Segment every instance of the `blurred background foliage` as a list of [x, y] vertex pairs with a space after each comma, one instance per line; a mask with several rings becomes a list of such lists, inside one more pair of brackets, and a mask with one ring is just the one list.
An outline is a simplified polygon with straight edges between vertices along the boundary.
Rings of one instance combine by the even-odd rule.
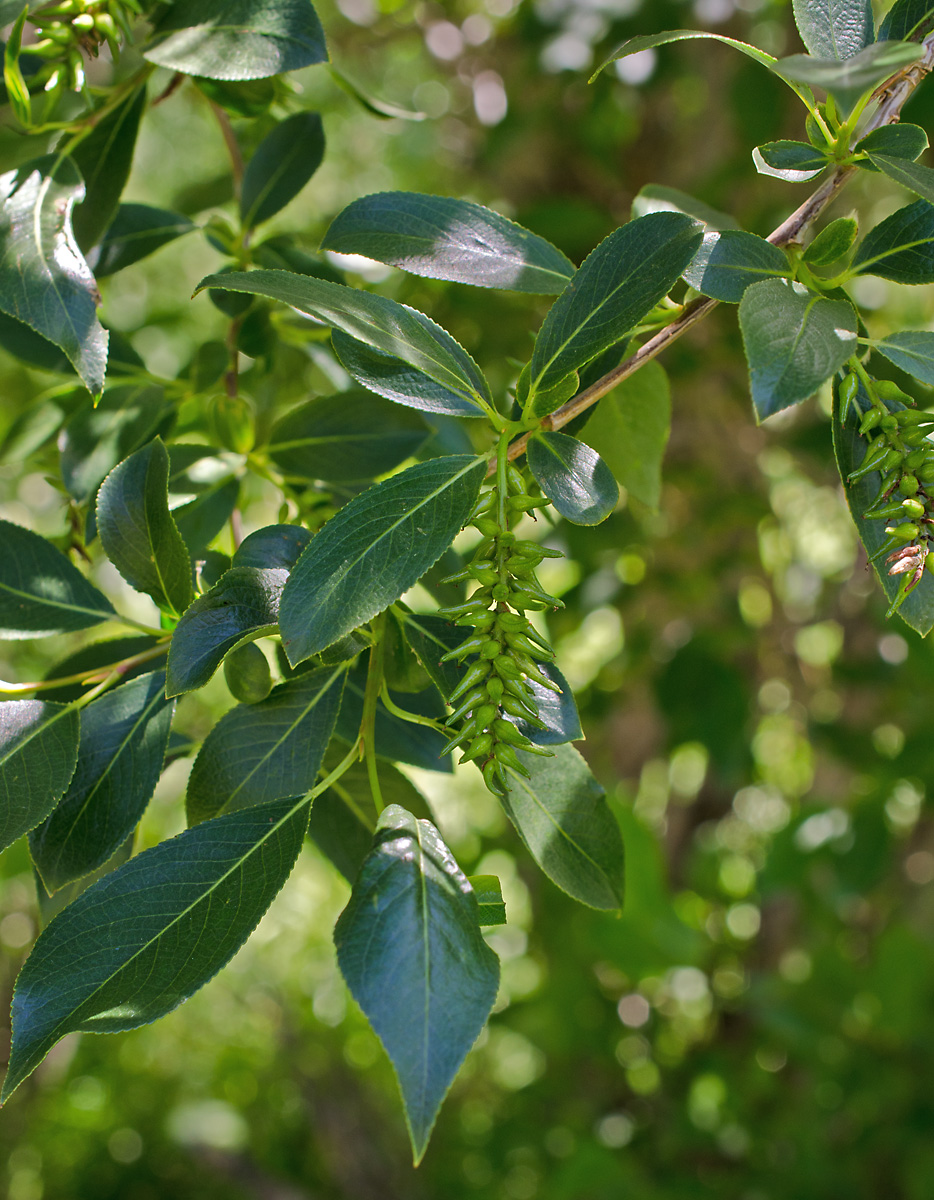
[[[2, 1114], [0, 1195], [12, 1200], [213, 1200], [522, 1200], [847, 1199], [928, 1200], [934, 1169], [931, 1012], [934, 1001], [934, 831], [926, 789], [934, 768], [932, 649], [885, 613], [847, 514], [832, 459], [826, 395], [755, 427], [733, 311], [725, 307], [668, 352], [674, 418], [659, 512], [628, 501], [599, 528], [555, 527], [548, 540], [568, 553], [541, 578], [568, 605], [551, 623], [561, 665], [577, 691], [588, 739], [581, 748], [611, 795], [626, 838], [627, 905], [620, 919], [579, 908], [538, 874], [470, 767], [456, 778], [418, 774], [464, 870], [501, 875], [510, 923], [489, 935], [504, 963], [498, 1009], [451, 1092], [422, 1169], [413, 1173], [389, 1064], [338, 977], [330, 933], [349, 888], [311, 846], [252, 940], [221, 975], [164, 1022], [117, 1037], [66, 1038]], [[588, 87], [589, 69], [626, 36], [685, 26], [714, 28], [780, 54], [800, 49], [786, 0], [324, 0], [318, 5], [336, 66], [364, 91], [425, 119], [375, 119], [319, 68], [295, 75], [303, 105], [322, 112], [329, 146], [322, 170], [278, 221], [315, 249], [330, 219], [353, 198], [383, 188], [433, 191], [487, 202], [555, 241], [577, 261], [628, 216], [633, 196], [649, 181], [684, 188], [763, 235], [807, 195], [807, 187], [755, 176], [749, 150], [767, 139], [801, 136], [801, 120], [778, 81], [720, 45], [693, 42], [627, 60]], [[177, 376], [203, 339], [224, 337], [225, 318], [191, 288], [219, 259], [204, 239], [184, 238], [105, 283], [103, 314], [159, 375]], [[127, 199], [173, 207], [202, 225], [231, 202], [225, 150], [205, 104], [189, 86], [147, 114]], [[345, 263], [358, 279], [433, 314], [505, 385], [542, 309], [538, 299], [459, 287]], [[23, 846], [0, 857], [0, 992], [6, 995], [40, 918]], [[55, 453], [27, 469], [10, 447], [0, 473], [1, 515], [58, 536], [66, 509], [52, 481]], [[857, 280], [872, 332], [931, 327], [934, 291]], [[185, 761], [169, 767], [138, 838], [146, 846], [182, 828]], [[4, 424], [56, 379], [1, 357]], [[855, 209], [875, 220], [898, 205], [891, 184], [862, 173], [829, 216]], [[316, 372], [283, 372], [261, 385], [294, 400], [334, 385]], [[232, 703], [221, 679], [185, 702], [192, 728]], [[42, 671], [62, 655], [56, 640], [17, 648], [16, 671]], [[907, 116], [931, 130], [934, 84], [913, 98]], [[249, 497], [259, 524], [275, 519], [257, 483]], [[15, 156], [15, 135], [3, 133], [0, 148]]]

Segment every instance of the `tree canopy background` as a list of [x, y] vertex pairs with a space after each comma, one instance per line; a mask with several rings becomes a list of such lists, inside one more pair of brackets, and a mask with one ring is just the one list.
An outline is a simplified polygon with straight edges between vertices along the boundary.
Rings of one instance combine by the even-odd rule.
[[[931, 648], [886, 612], [846, 510], [831, 452], [828, 394], [756, 426], [735, 321], [720, 310], [664, 355], [672, 383], [672, 430], [658, 512], [630, 498], [600, 527], [558, 526], [553, 543], [568, 552], [542, 579], [568, 606], [552, 623], [560, 664], [577, 691], [587, 737], [582, 750], [613, 799], [627, 851], [626, 905], [621, 919], [581, 909], [535, 872], [493, 800], [479, 785], [420, 775], [450, 845], [469, 872], [503, 878], [509, 925], [487, 935], [504, 961], [497, 1011], [454, 1086], [421, 1169], [412, 1171], [389, 1063], [338, 976], [330, 934], [349, 889], [311, 845], [255, 936], [222, 974], [165, 1021], [116, 1038], [84, 1036], [63, 1041], [2, 1114], [0, 1137], [9, 1200], [87, 1196], [140, 1200], [228, 1197], [496, 1200], [680, 1200], [684, 1197], [927, 1198], [934, 1169], [931, 1010], [934, 999], [934, 839], [926, 790], [933, 771]], [[755, 174], [751, 146], [802, 132], [781, 82], [713, 42], [671, 46], [586, 82], [591, 68], [625, 37], [695, 24], [745, 39], [778, 54], [799, 50], [789, 4], [770, 0], [445, 0], [343, 0], [318, 4], [334, 64], [364, 92], [425, 119], [377, 118], [314, 67], [295, 76], [328, 135], [324, 166], [280, 219], [315, 248], [334, 215], [357, 196], [393, 188], [463, 196], [495, 207], [558, 244], [576, 263], [628, 216], [633, 199], [648, 182], [680, 187], [765, 235], [809, 190]], [[108, 284], [103, 313], [155, 370], [173, 376], [224, 317], [190, 290], [218, 261], [205, 241], [182, 239]], [[203, 99], [186, 86], [148, 116], [126, 198], [174, 208], [202, 224], [230, 204], [225, 148]], [[423, 309], [504, 373], [540, 301], [361, 268], [384, 293]], [[26, 850], [16, 845], [0, 859], [0, 986], [7, 995], [38, 920]], [[0, 516], [52, 533], [61, 507], [57, 492], [10, 453], [0, 471]], [[931, 326], [932, 287], [902, 290], [865, 278], [859, 298], [877, 330]], [[145, 846], [181, 828], [185, 763], [168, 771], [140, 834]], [[48, 378], [2, 356], [3, 422], [11, 423]], [[863, 177], [846, 189], [832, 215], [894, 210], [897, 192]], [[208, 720], [233, 702], [219, 679], [196, 698]], [[905, 117], [930, 129], [934, 92], [928, 85], [909, 102]], [[16, 163], [16, 134], [0, 134], [4, 162]], [[39, 673], [52, 659], [41, 643], [30, 649]]]

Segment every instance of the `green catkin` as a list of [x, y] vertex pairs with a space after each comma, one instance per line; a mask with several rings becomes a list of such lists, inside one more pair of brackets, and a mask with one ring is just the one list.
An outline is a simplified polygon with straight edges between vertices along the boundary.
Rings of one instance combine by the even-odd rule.
[[[869, 558], [870, 563], [883, 560], [888, 575], [900, 577], [897, 590], [887, 613], [890, 618], [921, 580], [925, 569], [931, 570], [930, 541], [934, 511], [934, 488], [931, 495], [927, 489], [934, 484], [934, 446], [926, 439], [934, 422], [934, 414], [907, 407], [888, 412], [885, 404], [914, 404], [910, 397], [890, 381], [869, 381], [868, 391], [874, 405], [860, 418], [859, 431], [864, 438], [875, 430], [878, 435], [868, 444], [863, 462], [847, 478], [852, 483], [874, 471], [886, 476], [876, 500], [863, 511], [863, 520], [885, 520], [885, 541]], [[844, 390], [855, 377], [850, 375], [841, 383], [840, 396], [844, 401]], [[854, 403], [857, 389], [851, 389]]]
[[[449, 698], [459, 705], [446, 721], [451, 738], [444, 752], [462, 745], [462, 761], [477, 761], [488, 789], [503, 796], [508, 786], [508, 770], [529, 776], [516, 751], [547, 755], [554, 752], [535, 745], [513, 722], [523, 720], [526, 729], [544, 729], [530, 681], [554, 691], [561, 691], [536, 665], [553, 660], [555, 654], [545, 638], [533, 627], [525, 611], [560, 608], [562, 603], [543, 589], [534, 572], [544, 558], [560, 557], [560, 553], [525, 539], [518, 539], [510, 526], [550, 501], [529, 495], [522, 473], [514, 464], [499, 461], [495, 486], [476, 504], [471, 520], [484, 538], [467, 568], [450, 578], [455, 582], [475, 580], [480, 586], [469, 601], [440, 613], [460, 626], [470, 626], [470, 633], [458, 647], [444, 656], [443, 661], [467, 662], [466, 672]], [[506, 446], [502, 440], [499, 453], [504, 457]]]

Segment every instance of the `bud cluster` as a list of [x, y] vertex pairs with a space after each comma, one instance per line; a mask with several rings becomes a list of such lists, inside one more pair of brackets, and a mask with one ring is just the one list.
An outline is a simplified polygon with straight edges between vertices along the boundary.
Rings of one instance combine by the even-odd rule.
[[479, 500], [470, 520], [484, 537], [469, 565], [449, 580], [474, 582], [478, 585], [465, 604], [443, 610], [441, 614], [459, 625], [472, 627], [468, 638], [444, 659], [466, 664], [468, 668], [449, 699], [457, 707], [446, 723], [453, 734], [444, 751], [463, 746], [462, 761], [477, 761], [489, 789], [503, 795], [506, 788], [506, 766], [528, 777], [516, 750], [545, 755], [552, 753], [533, 744], [508, 717], [518, 718], [531, 728], [546, 728], [539, 719], [532, 681], [552, 691], [561, 691], [538, 665], [553, 660], [554, 652], [524, 614], [564, 606], [544, 590], [534, 573], [544, 558], [561, 556], [558, 552], [518, 538], [510, 527], [526, 513], [548, 505], [548, 500], [529, 496], [520, 470], [502, 460], [499, 465], [496, 485]]
[[[934, 559], [929, 560], [934, 519], [934, 444], [927, 440], [934, 427], [934, 414], [905, 407], [891, 412], [885, 402], [913, 405], [914, 401], [892, 382], [869, 380], [868, 392], [873, 405], [862, 415], [859, 431], [869, 442], [862, 464], [847, 476], [851, 483], [873, 472], [882, 474], [882, 485], [876, 497], [863, 514], [863, 519], [885, 520], [886, 540], [870, 561], [884, 557], [890, 576], [901, 576], [899, 588], [887, 615], [895, 613], [905, 598], [920, 582], [926, 565], [931, 571]], [[844, 414], [859, 392], [859, 381], [854, 373], [843, 379], [840, 390]]]
[[120, 36], [129, 39], [131, 35], [130, 22], [143, 13], [138, 0], [61, 0], [31, 14], [28, 21], [37, 28], [37, 42], [22, 47], [22, 52], [57, 61], [46, 85], [47, 92], [61, 86], [80, 91], [84, 84], [83, 54], [96, 57], [104, 42], [108, 45], [114, 58], [118, 57]]

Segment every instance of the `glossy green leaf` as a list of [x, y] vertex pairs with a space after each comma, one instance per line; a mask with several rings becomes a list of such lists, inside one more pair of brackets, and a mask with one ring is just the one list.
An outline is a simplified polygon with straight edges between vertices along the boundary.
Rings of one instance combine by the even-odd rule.
[[[882, 489], [882, 478], [878, 472], [870, 472], [851, 484], [846, 477], [861, 464], [868, 444], [858, 433], [858, 423], [861, 415], [852, 404], [845, 425], [841, 426], [838, 394], [835, 387], [833, 419], [832, 423], [834, 451], [846, 500], [858, 534], [870, 558], [880, 550], [887, 539], [885, 532], [886, 520], [863, 519], [864, 512], [874, 503]], [[926, 570], [919, 583], [898, 608], [898, 616], [909, 626], [923, 637], [928, 635], [934, 627], [934, 577]], [[877, 558], [872, 566], [888, 601], [894, 601], [902, 577], [887, 575], [888, 564]], [[868, 407], [868, 398], [861, 389], [862, 408]]]
[[[408, 721], [391, 713], [380, 700], [376, 707], [375, 752], [381, 758], [439, 772], [450, 772], [453, 768], [450, 754], [441, 755], [448, 738], [436, 729]], [[355, 741], [361, 728], [368, 661], [368, 655], [362, 658], [359, 665], [349, 673], [336, 729], [338, 736], [350, 745]], [[402, 710], [443, 722], [446, 709], [437, 691], [431, 687], [417, 693], [390, 691], [390, 699]]]
[[918, 284], [934, 282], [934, 206], [926, 200], [922, 199], [900, 209], [869, 231], [857, 248], [851, 267], [858, 274], [871, 274], [906, 284]]
[[174, 696], [202, 687], [208, 682], [228, 652], [241, 642], [275, 632], [280, 599], [288, 574], [286, 569], [233, 566], [210, 591], [195, 599], [178, 622], [170, 646], [167, 668], [167, 695]]
[[740, 229], [740, 225], [735, 217], [712, 207], [704, 202], [679, 189], [665, 185], [649, 184], [642, 187], [633, 200], [631, 208], [631, 216], [635, 219], [655, 212], [670, 211], [683, 213], [701, 222], [710, 230]]
[[96, 283], [75, 239], [72, 227], [73, 208], [84, 197], [84, 184], [73, 160], [50, 154], [0, 176], [0, 311], [24, 324], [62, 350], [89, 391], [97, 396], [103, 389], [107, 358], [107, 334], [98, 321]]
[[[788, 82], [823, 89], [833, 96], [843, 116], [849, 116], [860, 100], [897, 72], [922, 58], [923, 50], [919, 45], [899, 42], [881, 42], [870, 45], [842, 61], [834, 57], [819, 58], [806, 55], [794, 55], [778, 60], [770, 69]], [[849, 0], [837, 0], [843, 4]]]
[[171, 1011], [216, 974], [244, 943], [288, 877], [302, 844], [308, 813], [308, 801], [287, 800], [209, 821], [138, 855], [93, 886], [50, 922], [39, 938], [18, 978], [13, 1003], [13, 1043], [2, 1095], [4, 1101], [38, 1065], [56, 1042], [72, 1031], [117, 1032], [149, 1023]]
[[591, 447], [575, 438], [557, 432], [542, 432], [533, 436], [527, 447], [527, 459], [531, 472], [545, 495], [564, 518], [578, 525], [595, 525], [606, 519], [614, 510], [619, 498], [619, 489], [611, 470]]
[[165, 431], [173, 416], [162, 388], [147, 384], [120, 384], [108, 388], [96, 406], [88, 396], [69, 417], [58, 441], [60, 468], [64, 484], [71, 496], [80, 503], [86, 503], [94, 498], [103, 480], [115, 466], [151, 440], [156, 434]]
[[828, 266], [837, 261], [851, 250], [858, 234], [858, 224], [854, 218], [843, 217], [833, 221], [820, 231], [804, 252], [803, 260], [811, 266]]
[[31, 856], [49, 894], [105, 864], [135, 828], [151, 798], [163, 767], [175, 702], [165, 700], [165, 672], [157, 671], [138, 677], [99, 697], [82, 709], [77, 765], [63, 800], [47, 819], [29, 834]]
[[164, 245], [194, 230], [196, 226], [189, 218], [175, 212], [139, 203], [120, 204], [115, 217], [109, 226], [91, 260], [96, 278], [104, 278], [148, 256]]
[[39, 699], [9, 700], [0, 703], [0, 850], [4, 849], [45, 819], [61, 799], [75, 770], [80, 723], [79, 711], [66, 705]]
[[169, 9], [157, 26], [143, 53], [149, 61], [172, 70], [219, 80], [248, 80], [264, 78], [326, 61], [328, 57], [322, 28], [310, 0], [194, 0], [186, 0]]
[[852, 305], [848, 301], [832, 300], [812, 294], [800, 284], [776, 280], [757, 283], [747, 290], [740, 305], [739, 318], [749, 368], [752, 399], [759, 420], [808, 398], [841, 367], [856, 350], [857, 317]]
[[558, 404], [539, 405], [534, 394], [549, 389], [624, 337], [667, 293], [694, 257], [702, 242], [702, 230], [698, 223], [681, 213], [655, 213], [631, 222], [612, 233], [590, 255], [548, 313], [537, 338], [531, 362], [531, 392], [528, 404], [537, 416], [553, 410]]
[[328, 72], [336, 83], [365, 111], [371, 115], [384, 120], [396, 119], [414, 122], [420, 122], [426, 119], [426, 114], [385, 101], [366, 92], [362, 89], [343, 72], [337, 69], [333, 63], [328, 63]]
[[290, 411], [275, 424], [270, 434], [268, 453], [278, 468], [287, 476], [332, 482], [370, 480], [391, 470], [418, 451], [429, 435], [429, 429], [417, 413], [402, 409], [386, 400], [362, 391], [329, 396], [319, 396]]
[[921, 164], [909, 161], [903, 157], [894, 157], [889, 154], [872, 152], [869, 161], [893, 181], [915, 193], [929, 203], [934, 202], [934, 170]]
[[879, 352], [900, 369], [928, 386], [934, 386], [934, 333], [923, 331], [906, 331], [889, 335], [880, 341], [873, 343], [873, 349]]
[[653, 509], [657, 508], [660, 500], [662, 479], [661, 469], [671, 427], [671, 393], [667, 375], [658, 362], [650, 362], [618, 386], [600, 401], [581, 434], [583, 440], [600, 454], [619, 483], [633, 496]]
[[338, 921], [334, 935], [341, 972], [392, 1061], [399, 1082], [416, 1163], [422, 1158], [441, 1104], [459, 1068], [484, 1025], [497, 994], [500, 964], [481, 936], [476, 896], [432, 823], [418, 819], [395, 804], [382, 812], [372, 848], [357, 878], [349, 904]]
[[742, 231], [726, 231], [706, 233], [700, 250], [684, 274], [686, 281], [699, 292], [725, 302], [738, 303], [748, 286], [767, 278], [789, 276], [790, 269], [787, 257], [781, 250], [764, 239]]
[[575, 272], [574, 265], [555, 246], [488, 208], [461, 199], [405, 192], [371, 194], [353, 202], [334, 219], [322, 243], [322, 249], [363, 255], [417, 275], [492, 288], [549, 294], [561, 292]]
[[301, 526], [277, 524], [261, 528], [248, 535], [241, 543], [235, 552], [232, 563], [233, 567], [278, 568], [291, 569], [311, 540], [311, 534]]
[[115, 613], [110, 601], [81, 575], [71, 562], [46, 540], [31, 531], [5, 521], [0, 521], [0, 637], [18, 639], [42, 637], [87, 628], [114, 617]]
[[116, 215], [121, 195], [130, 173], [140, 120], [146, 104], [146, 88], [141, 86], [101, 119], [76, 147], [72, 156], [85, 182], [85, 197], [75, 208], [73, 215], [74, 234], [79, 246], [85, 252], [98, 243]]
[[495, 876], [489, 875], [469, 877], [468, 881], [472, 888], [477, 900], [480, 926], [505, 925], [507, 920], [505, 904], [499, 879]]
[[[928, 146], [928, 138], [924, 129], [917, 125], [899, 122], [895, 124], [883, 126], [872, 131], [858, 142], [855, 148], [857, 152], [873, 155], [877, 154], [910, 161], [916, 160]], [[867, 163], [863, 162], [861, 166], [866, 167]]]
[[744, 42], [722, 35], [707, 31], [683, 30], [674, 30], [654, 34], [638, 36], [627, 40], [603, 62], [591, 78], [591, 81], [611, 63], [658, 46], [685, 40], [710, 39], [723, 43], [739, 51], [761, 65], [769, 67], [776, 61], [774, 57]]
[[305, 672], [273, 689], [266, 699], [256, 704], [240, 704], [225, 714], [209, 733], [193, 765], [188, 784], [186, 808], [190, 827], [220, 814], [288, 797], [300, 796], [313, 788], [340, 710], [345, 671], [339, 668]]
[[293, 667], [371, 619], [408, 590], [440, 556], [464, 525], [476, 501], [486, 468], [485, 460], [459, 454], [420, 463], [368, 489], [345, 505], [321, 530], [298, 561], [283, 592], [280, 619], [283, 646]]
[[606, 802], [604, 792], [577, 751], [570, 744], [556, 747], [554, 757], [545, 758], [519, 752], [519, 757], [531, 775], [530, 780], [509, 769], [509, 788], [502, 805], [537, 863], [551, 881], [581, 903], [597, 909], [615, 910], [622, 906], [624, 861], [622, 841], [616, 822]]
[[260, 143], [247, 165], [243, 178], [240, 200], [241, 223], [245, 229], [251, 229], [270, 218], [285, 207], [302, 189], [315, 173], [324, 156], [325, 140], [321, 119], [316, 113], [302, 112], [288, 117], [273, 128]]
[[455, 688], [460, 680], [462, 672], [452, 661], [442, 662], [443, 657], [465, 640], [464, 629], [437, 615], [400, 611], [399, 618], [405, 637], [436, 687], [445, 697]]
[[209, 545], [227, 525], [238, 503], [240, 495], [240, 480], [235, 477], [228, 477], [215, 482], [187, 503], [172, 509], [171, 515], [192, 560], [199, 560], [205, 557]]
[[369, 390], [398, 404], [431, 413], [450, 416], [476, 418], [486, 415], [475, 404], [398, 357], [373, 348], [335, 328], [332, 332], [332, 345], [340, 363], [354, 380]]
[[151, 596], [160, 607], [179, 613], [185, 609], [192, 596], [191, 570], [188, 550], [168, 508], [168, 454], [161, 439], [155, 438], [112, 470], [102, 484], [97, 496], [97, 523], [102, 545], [110, 560], [131, 586]]
[[878, 35], [879, 41], [890, 40], [919, 40], [929, 32], [934, 25], [934, 2], [930, 0], [896, 0], [881, 23]]
[[423, 314], [387, 298], [321, 279], [280, 271], [260, 271], [209, 276], [201, 281], [197, 288], [215, 287], [261, 295], [283, 302], [377, 349], [401, 359], [474, 406], [491, 402], [489, 386], [472, 358], [449, 334]]
[[42, 928], [46, 925], [60, 912], [90, 886], [129, 860], [133, 853], [135, 837], [135, 830], [103, 866], [60, 889], [53, 896], [48, 893], [37, 871], [33, 868], [33, 875], [40, 918]]
[[210, 100], [225, 110], [233, 116], [252, 119], [262, 116], [267, 113], [277, 97], [277, 91], [275, 79], [268, 77], [256, 80], [240, 80], [234, 81], [209, 79], [203, 76], [197, 76], [192, 79], [196, 87]]
[[814, 178], [830, 164], [826, 156], [808, 143], [790, 140], [781, 140], [764, 144], [754, 148], [752, 155], [757, 171], [762, 174], [778, 178], [788, 182], [803, 182]]
[[817, 58], [844, 60], [851, 58], [874, 41], [874, 24], [871, 0], [793, 0], [794, 17], [803, 42], [810, 54]]

